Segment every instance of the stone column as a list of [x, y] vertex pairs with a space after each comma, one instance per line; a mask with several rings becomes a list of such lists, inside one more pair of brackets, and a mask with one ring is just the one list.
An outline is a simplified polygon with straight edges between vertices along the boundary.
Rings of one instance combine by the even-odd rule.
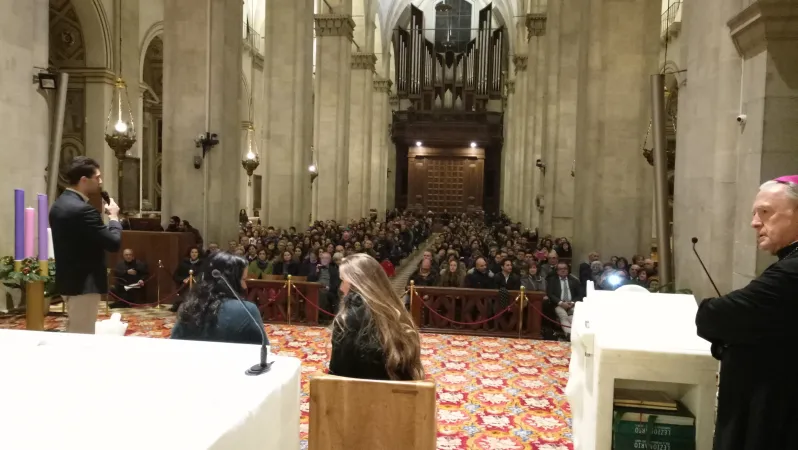
[[545, 175], [542, 182], [544, 207], [541, 229], [542, 233], [557, 236], [574, 237], [574, 179], [570, 174], [576, 151], [576, 120], [578, 89], [579, 34], [582, 26], [582, 0], [555, 0], [548, 3], [547, 21], [554, 31], [546, 38], [548, 95], [545, 115], [546, 119], [544, 147], [542, 162], [545, 166]]
[[[398, 176], [397, 171], [397, 158], [396, 147], [390, 136], [387, 139], [387, 153], [388, 157], [387, 174], [387, 183], [386, 206], [386, 210], [396, 208], [396, 176]], [[399, 106], [399, 98], [395, 95], [389, 95], [389, 120], [388, 125], [392, 124], [392, 112], [398, 110]]]
[[310, 183], [307, 169], [310, 164], [312, 139], [313, 87], [312, 75], [313, 53], [313, 30], [308, 24], [313, 20], [313, 0], [269, 0], [266, 4], [264, 83], [263, 111], [265, 144], [261, 150], [261, 162], [265, 164], [262, 188], [263, 208], [261, 212], [262, 222], [276, 227], [307, 226], [310, 210]]
[[[35, 71], [34, 67], [48, 67], [49, 5], [48, 0], [31, 0], [23, 2], [16, 0], [0, 0], [0, 49], [0, 105], [0, 119], [5, 126], [4, 145], [0, 148], [4, 169], [1, 184], [0, 207], [5, 213], [0, 216], [0, 247], [5, 255], [12, 255], [14, 250], [13, 188], [26, 190], [26, 205], [34, 206], [37, 193], [46, 192], [46, 173], [49, 151], [49, 116], [47, 99], [38, 89], [38, 84], [32, 81], [32, 75]], [[4, 295], [0, 307], [5, 306]]]
[[[511, 168], [512, 175], [511, 188], [512, 196], [511, 201], [512, 221], [521, 222], [528, 227], [528, 224], [524, 216], [529, 203], [528, 196], [529, 192], [525, 188], [527, 179], [529, 175], [524, 169], [526, 161], [526, 150], [529, 146], [526, 139], [528, 126], [527, 119], [527, 110], [529, 102], [529, 95], [527, 73], [528, 55], [518, 53], [512, 58], [515, 70], [516, 84], [515, 88], [518, 99], [514, 113], [516, 117], [515, 125], [515, 155], [513, 164]], [[526, 40], [523, 36], [523, 45], [519, 45], [517, 51], [526, 50]]]
[[371, 173], [371, 184], [368, 192], [369, 198], [369, 209], [376, 209], [379, 221], [385, 217], [387, 198], [388, 179], [387, 175], [389, 139], [388, 132], [390, 117], [389, 95], [392, 82], [388, 79], [375, 78], [373, 82], [373, 114], [374, 118], [372, 122], [372, 146], [373, 150], [370, 169]]
[[[196, 0], [165, 0], [164, 5], [164, 44], [163, 209], [164, 216], [176, 215], [200, 225], [206, 242], [222, 242], [238, 234], [238, 212], [242, 205], [239, 186], [240, 177], [245, 175], [241, 166], [240, 143], [241, 120], [239, 106], [241, 80], [242, 28], [242, 5], [240, 0], [206, 0], [199, 8]], [[195, 140], [198, 135], [205, 132], [216, 133], [220, 142], [202, 158], [202, 150], [196, 147]], [[193, 162], [196, 156], [202, 160], [202, 169], [194, 169]]]
[[512, 195], [513, 171], [511, 170], [515, 157], [516, 128], [517, 120], [515, 112], [515, 106], [517, 102], [517, 98], [515, 94], [515, 79], [508, 79], [506, 83], [506, 89], [504, 113], [504, 141], [501, 156], [501, 183], [500, 198], [501, 210], [510, 217], [511, 220], [518, 220], [512, 214]]
[[584, 259], [589, 251], [598, 250], [603, 256], [648, 254], [651, 247], [651, 196], [654, 172], [641, 153], [651, 116], [650, 101], [650, 75], [658, 72], [659, 39], [661, 4], [645, 0], [597, 0], [584, 3], [583, 12], [588, 21], [581, 28], [579, 45], [582, 55], [577, 71], [579, 90], [576, 127], [576, 161], [580, 169], [575, 178], [574, 245], [578, 260]]
[[527, 14], [528, 60], [529, 66], [526, 72], [527, 78], [528, 102], [525, 121], [526, 135], [525, 157], [523, 167], [525, 175], [523, 186], [525, 192], [522, 221], [528, 227], [533, 229], [541, 226], [541, 215], [536, 205], [536, 199], [543, 193], [541, 184], [542, 178], [540, 170], [536, 166], [536, 161], [543, 158], [545, 126], [546, 96], [548, 84], [546, 74], [546, 13]]
[[371, 183], [371, 163], [374, 156], [372, 149], [372, 124], [374, 116], [373, 99], [374, 86], [373, 82], [376, 59], [376, 55], [372, 53], [357, 53], [352, 54], [351, 66], [350, 119], [349, 129], [350, 137], [348, 173], [349, 177], [347, 218], [351, 220], [368, 217], [369, 192], [372, 188]]
[[314, 184], [314, 220], [334, 219], [343, 222], [347, 219], [349, 152], [350, 141], [349, 136], [351, 73], [351, 43], [354, 25], [351, 15], [351, 5], [339, 12], [328, 14], [319, 14], [315, 15], [316, 38], [316, 61], [314, 123], [314, 144], [318, 157], [318, 178]]
[[[69, 70], [71, 83], [82, 78], [85, 84], [86, 107], [85, 130], [85, 155], [94, 159], [100, 164], [103, 177], [103, 189], [116, 198], [118, 198], [118, 185], [117, 181], [118, 163], [113, 151], [105, 141], [105, 126], [108, 119], [108, 115], [114, 96], [114, 85], [116, 76], [113, 72], [103, 69], [96, 70], [86, 69]], [[138, 122], [137, 134], [142, 130]], [[142, 138], [139, 133], [138, 138]]]
[[[755, 233], [750, 228], [751, 216], [750, 207], [761, 183], [779, 176], [798, 173], [798, 155], [795, 150], [798, 139], [798, 41], [798, 0], [758, 0], [735, 15], [729, 23], [731, 37], [737, 50], [744, 60], [742, 67], [743, 90], [740, 113], [747, 115], [745, 124], [741, 127], [729, 117], [724, 117], [725, 123], [740, 136], [737, 145], [738, 164], [736, 193], [737, 197], [734, 215], [734, 258], [731, 289], [741, 288], [776, 259], [756, 249]], [[713, 235], [713, 251], [716, 245]]]
[[[115, 39], [112, 45], [117, 62], [116, 73], [120, 73], [120, 63], [122, 77], [127, 83], [129, 99], [136, 126], [138, 140], [128, 153], [129, 156], [142, 158], [143, 140], [144, 136], [142, 131], [143, 99], [140, 80], [141, 76], [140, 54], [139, 21], [140, 0], [115, 0], [114, 7], [115, 14], [113, 26], [115, 33]], [[121, 56], [119, 51], [120, 34], [122, 39]], [[139, 180], [129, 180], [134, 186]], [[125, 181], [126, 186], [129, 181]]]

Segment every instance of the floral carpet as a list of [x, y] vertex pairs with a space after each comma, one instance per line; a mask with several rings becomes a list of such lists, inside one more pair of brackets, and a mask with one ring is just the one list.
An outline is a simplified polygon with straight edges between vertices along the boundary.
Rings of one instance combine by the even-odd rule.
[[[428, 378], [437, 382], [438, 412], [437, 450], [572, 450], [570, 409], [563, 392], [567, 381], [570, 349], [567, 343], [558, 342], [430, 334], [422, 334], [422, 359]], [[266, 330], [275, 353], [302, 359], [301, 429], [302, 449], [307, 449], [309, 395], [309, 377], [326, 370], [329, 333], [325, 328], [266, 324]], [[174, 323], [174, 313], [152, 309], [118, 310], [129, 324], [128, 335], [167, 338]], [[25, 329], [24, 316], [0, 316], [0, 328]], [[49, 330], [64, 330], [65, 316], [47, 316], [44, 327]]]

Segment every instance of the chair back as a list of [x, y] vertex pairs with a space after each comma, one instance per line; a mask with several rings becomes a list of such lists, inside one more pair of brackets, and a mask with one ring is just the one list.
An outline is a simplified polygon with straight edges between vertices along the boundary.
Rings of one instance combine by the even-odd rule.
[[355, 379], [326, 375], [310, 379], [309, 450], [436, 450], [436, 391], [434, 382], [404, 382]]

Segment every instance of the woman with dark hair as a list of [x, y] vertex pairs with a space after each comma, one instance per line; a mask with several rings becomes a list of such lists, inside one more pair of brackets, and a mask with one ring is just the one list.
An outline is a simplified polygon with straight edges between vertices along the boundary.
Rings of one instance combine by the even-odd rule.
[[257, 252], [257, 258], [250, 262], [248, 269], [250, 279], [262, 279], [264, 275], [269, 275], [272, 273], [273, 265], [271, 261], [269, 260], [267, 250], [262, 249]]
[[[246, 293], [247, 263], [245, 259], [234, 255], [219, 252], [210, 257], [204, 267], [201, 279], [194, 287], [178, 310], [177, 321], [172, 330], [171, 339], [179, 339], [238, 343], [260, 344], [262, 340], [263, 323], [257, 306], [248, 301], [240, 302], [236, 299], [236, 293], [240, 297], [244, 297]], [[212, 275], [214, 270], [218, 270], [230, 284], [229, 288], [222, 277], [216, 278]]]
[[272, 274], [277, 275], [281, 275], [287, 278], [287, 275], [298, 276], [299, 274], [299, 264], [293, 260], [294, 256], [292, 251], [286, 250], [282, 252], [282, 258], [273, 265], [273, 269]]

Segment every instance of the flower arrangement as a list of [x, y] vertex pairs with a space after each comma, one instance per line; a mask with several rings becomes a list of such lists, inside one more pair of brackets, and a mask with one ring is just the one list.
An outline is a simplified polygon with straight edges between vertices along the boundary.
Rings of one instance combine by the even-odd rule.
[[48, 259], [48, 275], [44, 276], [40, 274], [40, 266], [39, 261], [35, 258], [27, 258], [21, 261], [20, 271], [15, 271], [15, 262], [12, 256], [0, 257], [0, 280], [8, 287], [21, 288], [28, 283], [43, 281], [45, 285], [48, 292], [53, 289], [47, 289], [51, 284], [54, 289], [55, 272], [56, 268], [54, 259]]

